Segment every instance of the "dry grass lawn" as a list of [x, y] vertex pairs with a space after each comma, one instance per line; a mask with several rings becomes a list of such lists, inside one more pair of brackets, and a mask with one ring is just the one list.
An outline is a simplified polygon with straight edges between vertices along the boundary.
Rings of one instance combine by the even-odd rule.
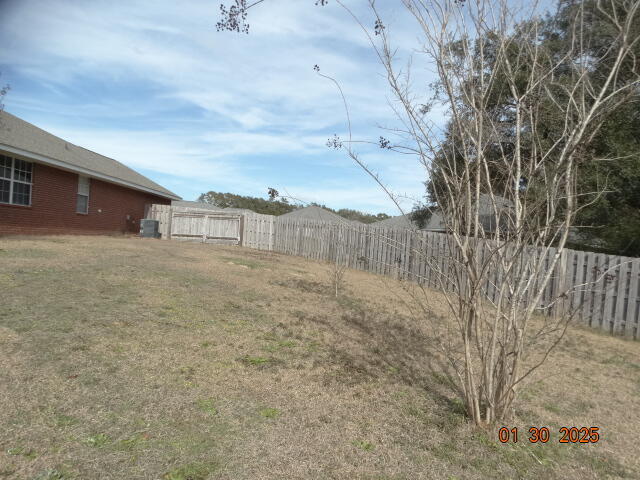
[[[640, 478], [640, 344], [572, 327], [557, 353], [527, 385], [517, 407], [520, 440], [516, 445], [497, 442], [497, 429], [486, 431], [470, 427], [438, 370], [419, 319], [413, 318], [402, 301], [404, 292], [397, 282], [361, 272], [347, 271], [345, 295], [336, 300], [332, 295], [329, 266], [297, 258], [240, 248], [111, 237], [0, 238], [0, 478], [49, 479], [393, 479]], [[600, 426], [601, 440], [595, 445], [558, 444], [558, 429], [562, 426]], [[553, 438], [545, 445], [527, 442], [528, 425], [550, 426]]]

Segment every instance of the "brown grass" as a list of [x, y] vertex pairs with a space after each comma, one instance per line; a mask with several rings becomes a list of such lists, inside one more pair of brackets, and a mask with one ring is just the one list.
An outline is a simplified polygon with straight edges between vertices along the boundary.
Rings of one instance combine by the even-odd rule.
[[[109, 237], [5, 238], [0, 244], [0, 478], [77, 479], [301, 479], [305, 478], [398, 479], [566, 478], [639, 478], [638, 437], [640, 426], [640, 344], [573, 327], [556, 354], [526, 386], [517, 409], [520, 443], [504, 445], [497, 442], [497, 430], [480, 431], [467, 424], [425, 338], [424, 323], [413, 318], [401, 300], [407, 296], [398, 283], [362, 272], [347, 271], [345, 294], [334, 299], [329, 266], [293, 257], [238, 248]], [[596, 445], [559, 445], [558, 428], [562, 426], [600, 426], [602, 438]], [[550, 426], [553, 440], [546, 445], [528, 444], [526, 431], [530, 425]]]

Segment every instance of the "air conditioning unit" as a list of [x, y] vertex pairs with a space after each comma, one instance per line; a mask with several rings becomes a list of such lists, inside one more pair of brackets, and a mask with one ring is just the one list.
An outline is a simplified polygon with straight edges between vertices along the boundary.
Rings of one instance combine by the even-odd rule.
[[140, 219], [140, 236], [144, 238], [160, 238], [161, 236], [159, 229], [159, 221], [151, 219]]

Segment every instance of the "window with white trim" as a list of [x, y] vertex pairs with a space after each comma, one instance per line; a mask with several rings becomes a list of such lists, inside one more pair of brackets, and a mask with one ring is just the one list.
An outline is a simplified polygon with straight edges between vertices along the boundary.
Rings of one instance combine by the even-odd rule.
[[31, 202], [32, 176], [33, 163], [3, 155], [0, 155], [0, 203], [4, 203], [29, 206]]
[[78, 185], [76, 213], [86, 214], [88, 213], [89, 197], [90, 185], [90, 181], [89, 177], [82, 176], [78, 175]]

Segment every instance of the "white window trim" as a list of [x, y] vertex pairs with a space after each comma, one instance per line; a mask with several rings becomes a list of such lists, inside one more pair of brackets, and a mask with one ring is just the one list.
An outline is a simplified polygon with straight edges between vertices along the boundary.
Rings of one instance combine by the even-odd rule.
[[[78, 175], [78, 184], [76, 200], [76, 214], [88, 215], [89, 213], [90, 185], [91, 187], [90, 177], [82, 175]], [[77, 200], [80, 196], [86, 197], [86, 211], [82, 212], [78, 211]], [[82, 179], [86, 179], [87, 188], [86, 193], [80, 193]]]
[[[0, 204], [4, 204], [22, 206], [26, 207], [31, 206], [32, 202], [33, 182], [33, 163], [22, 159], [22, 161], [31, 165], [31, 176], [32, 180], [31, 182], [27, 182], [15, 179], [15, 168], [16, 158], [4, 155], [6, 158], [10, 158], [11, 160], [10, 178], [1, 177], [2, 180], [9, 180], [9, 202], [0, 202]], [[13, 200], [13, 195], [14, 183], [20, 183], [30, 185], [29, 193], [29, 197], [28, 204], [14, 203]]]

